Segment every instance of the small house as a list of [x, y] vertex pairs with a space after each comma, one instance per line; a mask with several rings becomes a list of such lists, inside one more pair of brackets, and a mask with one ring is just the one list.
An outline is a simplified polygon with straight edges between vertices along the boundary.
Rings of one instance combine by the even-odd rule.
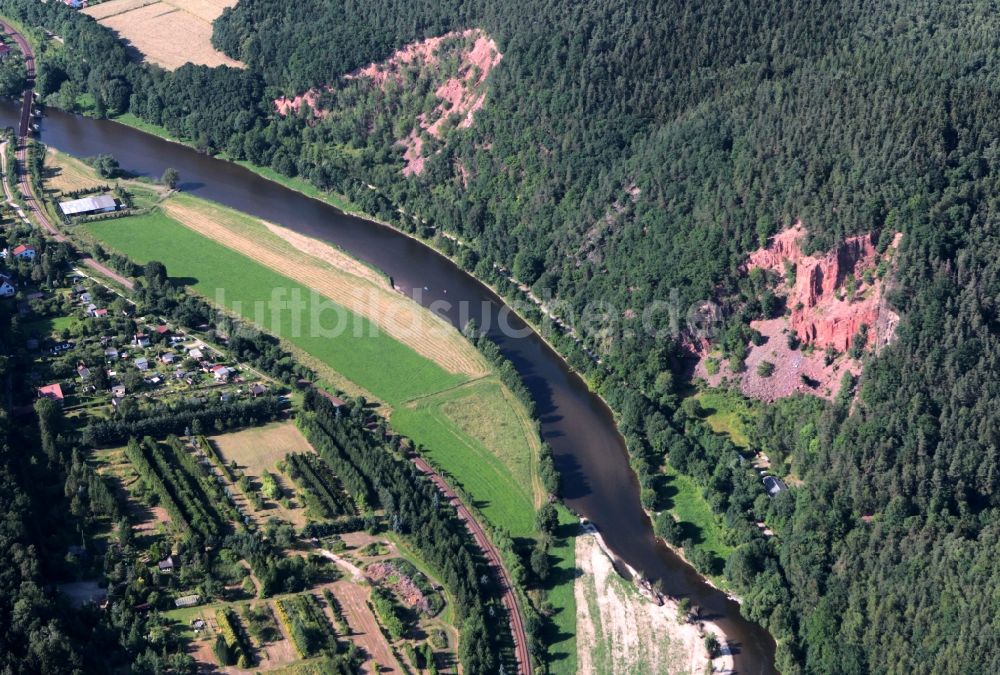
[[155, 332], [160, 335], [165, 336], [170, 333], [170, 329], [165, 325], [160, 325], [155, 328]]
[[787, 490], [787, 486], [779, 478], [770, 475], [763, 477], [762, 481], [768, 496], [773, 497], [785, 490]]
[[175, 602], [175, 606], [179, 608], [190, 607], [196, 606], [199, 602], [200, 596], [196, 594], [193, 595], [183, 596], [176, 599]]
[[119, 359], [119, 353], [116, 347], [111, 347], [106, 349], [104, 353], [107, 360], [111, 361]]
[[22, 260], [33, 261], [36, 256], [36, 250], [33, 246], [27, 245], [19, 245], [12, 250], [12, 255], [17, 259]]
[[111, 390], [113, 397], [118, 398], [123, 398], [126, 394], [126, 389], [124, 385], [119, 384], [112, 387]]
[[85, 365], [81, 364], [77, 367], [77, 373], [80, 378], [85, 380], [90, 378], [91, 374], [90, 370]]
[[231, 374], [231, 370], [225, 366], [221, 365], [217, 365], [210, 369], [216, 382], [227, 382]]
[[0, 297], [13, 297], [16, 293], [16, 288], [9, 280], [5, 279], [0, 283]]
[[145, 371], [149, 369], [149, 364], [148, 360], [144, 357], [137, 357], [134, 362], [136, 368], [141, 371]]
[[37, 392], [39, 398], [47, 398], [56, 402], [61, 405], [64, 403], [64, 396], [61, 387], [59, 383], [54, 383], [38, 388]]
[[267, 391], [265, 387], [260, 383], [256, 383], [251, 387], [250, 391], [253, 397], [255, 398], [263, 394]]
[[176, 565], [175, 558], [171, 555], [158, 562], [158, 567], [160, 571], [167, 572], [172, 572], [175, 568]]
[[107, 309], [102, 308], [100, 309], [96, 309], [92, 312], [94, 317], [99, 318], [105, 317], [109, 314]]
[[161, 355], [160, 358], [161, 362], [165, 364], [172, 364], [175, 359], [175, 354], [168, 352]]
[[140, 347], [147, 347], [150, 345], [150, 341], [149, 336], [144, 333], [136, 333], [134, 337], [134, 344]]

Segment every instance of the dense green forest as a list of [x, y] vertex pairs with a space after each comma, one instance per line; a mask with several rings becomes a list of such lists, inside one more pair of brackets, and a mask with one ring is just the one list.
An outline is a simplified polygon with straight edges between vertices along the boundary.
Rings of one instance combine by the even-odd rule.
[[[1000, 15], [990, 1], [802, 0], [766, 5], [735, 0], [695, 3], [617, 0], [435, 3], [244, 0], [216, 23], [215, 44], [250, 67], [243, 71], [185, 66], [172, 73], [132, 64], [107, 30], [58, 4], [2, 0], [0, 10], [63, 35], [67, 46], [41, 62], [39, 90], [74, 105], [77, 91], [93, 94], [102, 113], [132, 112], [203, 148], [279, 169], [345, 194], [366, 211], [412, 231], [419, 226], [395, 210], [419, 215], [420, 234], [448, 231], [471, 245], [453, 252], [464, 266], [509, 292], [495, 265], [559, 301], [559, 313], [572, 322], [588, 302], [601, 299], [618, 310], [600, 329], [578, 326], [585, 343], [603, 357], [598, 369], [570, 339], [557, 342], [616, 408], [643, 485], [653, 490], [658, 466], [667, 458], [705, 484], [715, 507], [744, 535], [725, 568], [751, 616], [779, 640], [778, 665], [784, 673], [983, 672], [1000, 670], [997, 630], [1000, 416], [995, 375], [1000, 364], [997, 215], [1000, 88], [996, 46]], [[801, 486], [766, 501], [731, 462], [731, 453], [678, 405], [681, 346], [640, 330], [642, 310], [676, 290], [683, 305], [714, 297], [739, 319], [754, 315], [754, 290], [739, 280], [738, 264], [761, 239], [799, 218], [809, 226], [812, 248], [827, 248], [844, 235], [873, 230], [904, 233], [891, 300], [903, 316], [896, 343], [868, 362], [852, 409], [849, 396], [828, 404], [782, 403], [763, 416], [758, 434], [777, 458], [794, 454]], [[483, 28], [505, 56], [491, 77], [489, 98], [470, 129], [451, 132], [420, 176], [401, 178], [402, 150], [390, 133], [365, 134], [374, 111], [315, 120], [275, 117], [269, 100], [316, 85], [345, 86], [338, 77], [410, 41], [465, 27]], [[765, 518], [779, 536], [766, 542], [743, 527], [749, 515]], [[726, 339], [747, 339], [734, 327]]]

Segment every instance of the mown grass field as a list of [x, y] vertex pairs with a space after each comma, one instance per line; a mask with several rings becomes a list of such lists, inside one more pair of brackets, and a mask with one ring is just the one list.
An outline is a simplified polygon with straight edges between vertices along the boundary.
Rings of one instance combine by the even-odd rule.
[[378, 330], [369, 321], [331, 303], [326, 309], [307, 303], [298, 311], [273, 311], [272, 298], [276, 289], [285, 289], [284, 300], [297, 291], [303, 299], [311, 297], [308, 288], [200, 235], [161, 213], [88, 223], [83, 226], [91, 236], [140, 263], [157, 260], [165, 264], [172, 278], [181, 280], [203, 296], [311, 353], [392, 406], [414, 398], [459, 384], [466, 378], [449, 373]]
[[414, 401], [393, 410], [392, 421], [394, 428], [425, 446], [425, 453], [447, 471], [475, 498], [477, 508], [492, 522], [505, 528], [514, 536], [534, 536], [534, 490], [537, 436], [524, 427], [530, 422], [516, 412], [517, 401], [509, 400], [498, 380], [490, 377]]
[[560, 528], [549, 552], [552, 559], [551, 582], [547, 598], [555, 613], [551, 617], [551, 628], [553, 632], [548, 638], [550, 659], [550, 674], [555, 675], [575, 675], [577, 671], [577, 620], [576, 601], [574, 589], [578, 572], [576, 562], [576, 537], [580, 528], [579, 519], [565, 508], [559, 505]]

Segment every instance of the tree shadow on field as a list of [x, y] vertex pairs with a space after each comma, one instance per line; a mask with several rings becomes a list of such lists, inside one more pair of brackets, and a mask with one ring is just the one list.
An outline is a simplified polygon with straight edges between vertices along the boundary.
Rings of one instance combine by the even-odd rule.
[[168, 278], [172, 284], [176, 286], [193, 286], [197, 284], [200, 280], [194, 277], [176, 277], [172, 276]]
[[[550, 555], [551, 570], [547, 579], [539, 586], [548, 593], [561, 586], [568, 585], [571, 589], [582, 573], [576, 566], [562, 567], [556, 567], [554, 557]], [[542, 630], [545, 642], [550, 645], [558, 644], [573, 636], [569, 633], [561, 630], [554, 619], [561, 613], [566, 612], [566, 608], [553, 608], [553, 612], [546, 617]], [[574, 538], [581, 533], [581, 528], [578, 522], [562, 523], [556, 529], [554, 534], [558, 547], [575, 545]], [[566, 651], [552, 649], [549, 653], [549, 664], [559, 663], [575, 656]]]
[[701, 527], [693, 523], [686, 521], [681, 521], [678, 523], [680, 534], [680, 541], [690, 540], [693, 544], [697, 545], [703, 543], [705, 539], [703, 531]]
[[675, 498], [678, 495], [679, 491], [675, 484], [672, 476], [662, 474], [652, 477], [652, 487], [656, 495], [656, 510], [660, 511], [673, 509], [676, 505]]

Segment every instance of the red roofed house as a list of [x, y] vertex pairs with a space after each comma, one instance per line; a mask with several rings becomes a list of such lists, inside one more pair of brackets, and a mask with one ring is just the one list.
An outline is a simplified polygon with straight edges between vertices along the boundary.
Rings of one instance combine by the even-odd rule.
[[165, 325], [160, 325], [155, 328], [157, 333], [161, 335], [165, 335], [169, 333], [170, 329]]
[[24, 245], [19, 245], [13, 249], [12, 253], [15, 258], [27, 260], [34, 260], [36, 253], [34, 246]]
[[60, 384], [54, 383], [37, 389], [39, 398], [47, 398], [56, 402], [62, 405], [64, 398]]
[[231, 372], [230, 369], [225, 366], [221, 365], [216, 365], [210, 369], [216, 381], [224, 382], [228, 380]]

